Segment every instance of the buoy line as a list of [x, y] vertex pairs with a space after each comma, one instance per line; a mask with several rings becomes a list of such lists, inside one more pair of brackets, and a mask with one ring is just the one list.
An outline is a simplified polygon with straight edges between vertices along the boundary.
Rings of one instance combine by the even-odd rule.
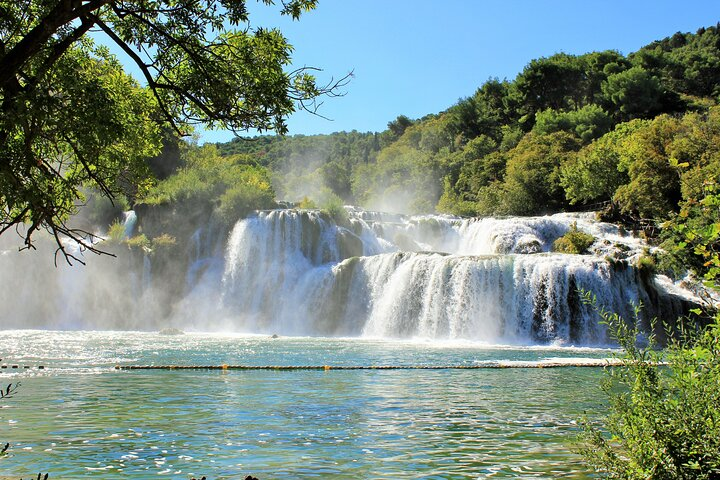
[[594, 368], [621, 365], [622, 361], [613, 359], [602, 359], [597, 361], [577, 362], [542, 362], [538, 363], [512, 362], [486, 363], [467, 365], [339, 365], [235, 365], [116, 365], [115, 370], [242, 370], [246, 371], [257, 370], [286, 371], [317, 370], [315, 371], [344, 370], [468, 370], [491, 369], [530, 369], [590, 367]]

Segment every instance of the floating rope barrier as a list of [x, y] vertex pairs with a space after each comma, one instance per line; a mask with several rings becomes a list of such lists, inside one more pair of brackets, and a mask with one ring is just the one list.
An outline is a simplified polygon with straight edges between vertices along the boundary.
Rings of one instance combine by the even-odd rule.
[[257, 370], [282, 371], [300, 371], [359, 370], [468, 370], [491, 369], [529, 369], [585, 367], [591, 367], [595, 368], [622, 365], [621, 361], [613, 359], [603, 359], [595, 361], [551, 362], [503, 362], [483, 363], [468, 365], [365, 365], [361, 366], [353, 365], [279, 365], [275, 366], [261, 365], [134, 365], [116, 365], [115, 370], [242, 370], [246, 371]]
[[[114, 370], [205, 370], [280, 371], [323, 371], [338, 370], [342, 371], [357, 370], [470, 370], [493, 369], [536, 369], [559, 368], [599, 368], [623, 365], [623, 361], [616, 359], [598, 359], [598, 360], [564, 362], [492, 362], [467, 365], [229, 365], [225, 364], [221, 365], [115, 365]], [[6, 370], [10, 369], [19, 370], [34, 369], [43, 370], [47, 368], [42, 365], [37, 366], [19, 365], [0, 365], [0, 369]], [[653, 366], [664, 366], [665, 362], [652, 363]]]

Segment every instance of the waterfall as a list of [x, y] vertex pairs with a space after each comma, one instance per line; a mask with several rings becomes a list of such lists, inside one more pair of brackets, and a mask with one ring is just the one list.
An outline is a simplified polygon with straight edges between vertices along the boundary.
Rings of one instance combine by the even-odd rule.
[[[137, 252], [133, 253], [123, 243], [114, 248], [120, 259], [90, 259], [86, 268], [43, 268], [40, 257], [33, 257], [32, 268], [23, 267], [17, 253], [2, 252], [0, 278], [6, 287], [0, 296], [5, 327], [91, 328], [95, 329], [130, 328], [156, 329], [166, 326], [188, 329], [290, 335], [350, 336], [466, 340], [491, 343], [601, 345], [608, 341], [594, 311], [582, 302], [582, 291], [593, 292], [604, 307], [630, 317], [633, 304], [644, 303], [648, 314], [671, 320], [686, 307], [680, 297], [693, 298], [663, 277], [652, 280], [631, 265], [649, 246], [609, 224], [596, 221], [593, 214], [561, 214], [539, 217], [482, 218], [465, 219], [440, 215], [408, 216], [367, 211], [346, 206], [347, 216], [340, 224], [322, 211], [286, 209], [259, 212], [236, 223], [229, 231], [209, 218], [207, 224], [192, 226], [171, 258]], [[588, 255], [552, 253], [553, 242], [574, 227], [597, 238]], [[124, 224], [128, 237], [139, 224], [134, 212], [127, 212]], [[39, 291], [54, 299], [52, 303], [36, 301]]]
[[123, 217], [124, 237], [129, 238], [133, 235], [137, 221], [137, 216], [135, 210], [131, 210], [123, 212]]

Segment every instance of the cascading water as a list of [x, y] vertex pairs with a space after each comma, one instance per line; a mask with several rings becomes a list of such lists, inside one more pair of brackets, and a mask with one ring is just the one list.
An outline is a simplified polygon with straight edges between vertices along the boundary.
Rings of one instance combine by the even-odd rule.
[[[140, 252], [126, 253], [127, 261], [90, 259], [87, 271], [64, 268], [40, 276], [38, 262], [30, 270], [14, 265], [13, 255], [2, 255], [3, 275], [21, 271], [33, 272], [32, 280], [6, 283], [3, 317], [7, 327], [40, 326], [101, 329], [122, 328], [158, 329], [166, 326], [199, 330], [219, 330], [286, 335], [355, 336], [403, 338], [458, 339], [496, 343], [549, 343], [594, 345], [606, 343], [604, 332], [592, 310], [580, 300], [582, 290], [594, 293], [602, 306], [629, 316], [632, 304], [644, 303], [652, 314], [663, 313], [669, 320], [682, 311], [682, 302], [661, 293], [663, 289], [628, 265], [631, 261], [607, 261], [607, 255], [633, 260], [646, 247], [641, 240], [620, 233], [614, 225], [597, 222], [591, 214], [559, 214], [544, 217], [463, 219], [434, 215], [411, 217], [373, 212], [347, 207], [340, 224], [320, 211], [287, 209], [260, 212], [236, 223], [229, 233], [213, 222], [199, 227], [181, 243], [187, 249], [186, 261], [173, 256], [156, 266], [159, 257]], [[596, 236], [591, 255], [574, 255], [551, 253], [553, 241], [574, 227]], [[50, 292], [59, 307], [48, 309], [43, 302], [26, 301], [21, 307], [12, 301], [36, 298], [36, 291]], [[140, 221], [130, 212], [124, 221], [129, 236]]]

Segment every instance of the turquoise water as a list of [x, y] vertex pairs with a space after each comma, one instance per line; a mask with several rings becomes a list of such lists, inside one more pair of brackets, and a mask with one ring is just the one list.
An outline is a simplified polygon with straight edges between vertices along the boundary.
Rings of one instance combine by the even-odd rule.
[[603, 409], [598, 386], [603, 370], [591, 368], [471, 370], [233, 371], [119, 371], [112, 368], [118, 364], [379, 365], [470, 365], [485, 362], [540, 362], [559, 359], [608, 357], [609, 350], [480, 345], [476, 343], [398, 342], [350, 339], [280, 338], [194, 334], [171, 336], [134, 332], [75, 332], [2, 331], [2, 364], [44, 365], [47, 369], [0, 372], [0, 385], [18, 381], [22, 384], [15, 398], [4, 400], [0, 415], [0, 440], [12, 442], [11, 455], [0, 460], [0, 473], [15, 479], [40, 471], [50, 472], [52, 478], [188, 478], [205, 475], [210, 479], [231, 479], [254, 475], [262, 480], [280, 478], [589, 478], [582, 459], [572, 452], [579, 418], [585, 411], [594, 416]]

